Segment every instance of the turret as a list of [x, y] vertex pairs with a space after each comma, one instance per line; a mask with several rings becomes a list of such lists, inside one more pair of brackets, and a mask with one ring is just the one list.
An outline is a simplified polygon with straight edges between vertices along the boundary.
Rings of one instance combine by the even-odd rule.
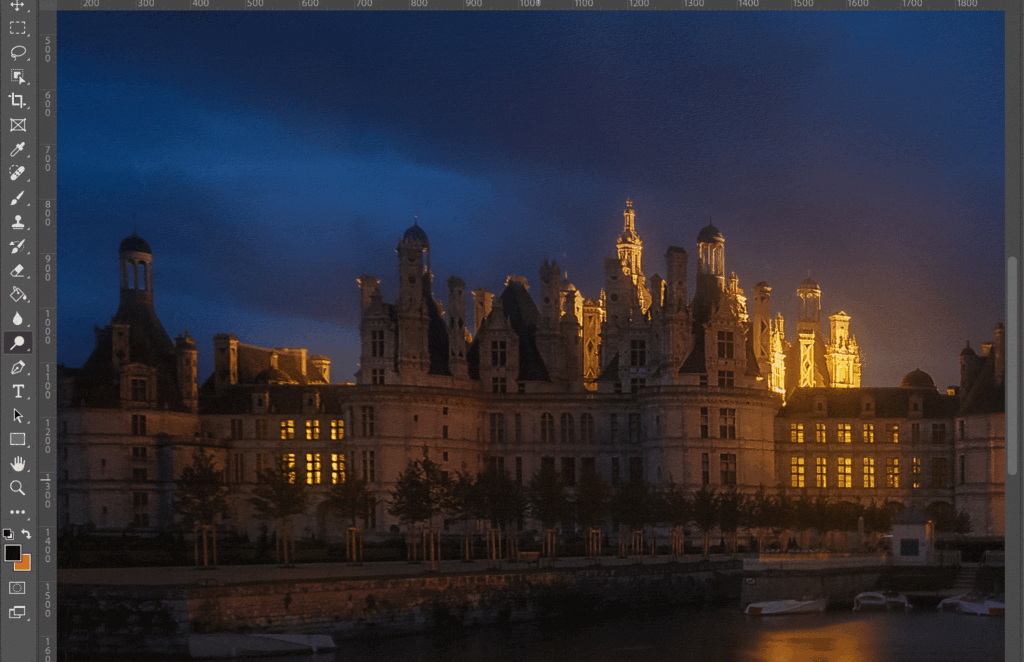
[[214, 336], [214, 384], [217, 392], [228, 386], [238, 383], [238, 338], [233, 334], [227, 334], [221, 333]]
[[198, 411], [198, 386], [197, 363], [198, 351], [195, 342], [186, 329], [183, 335], [179, 335], [175, 340], [177, 375], [180, 390], [185, 408], [194, 413]]
[[468, 376], [466, 356], [465, 307], [465, 283], [462, 278], [452, 275], [447, 282], [449, 290], [448, 305], [449, 366], [453, 376], [457, 378]]

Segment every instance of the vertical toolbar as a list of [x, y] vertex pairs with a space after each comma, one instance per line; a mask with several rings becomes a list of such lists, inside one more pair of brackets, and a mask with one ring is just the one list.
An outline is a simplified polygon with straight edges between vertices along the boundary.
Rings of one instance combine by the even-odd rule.
[[2, 293], [0, 313], [0, 415], [0, 484], [4, 558], [0, 588], [3, 598], [0, 616], [1, 662], [30, 659], [49, 661], [55, 658], [56, 632], [55, 586], [56, 574], [55, 459], [55, 283], [53, 267], [55, 248], [55, 153], [55, 11], [42, 12], [38, 0], [2, 0], [0, 19], [4, 45], [0, 49], [0, 109], [0, 286]]

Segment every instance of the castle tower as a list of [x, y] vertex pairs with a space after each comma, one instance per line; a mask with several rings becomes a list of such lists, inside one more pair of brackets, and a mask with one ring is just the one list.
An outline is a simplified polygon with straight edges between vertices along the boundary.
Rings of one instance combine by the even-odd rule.
[[639, 314], [645, 313], [652, 303], [652, 296], [646, 285], [646, 280], [643, 274], [641, 265], [642, 255], [642, 242], [635, 228], [635, 213], [632, 206], [632, 201], [627, 199], [624, 215], [624, 225], [617, 242], [617, 256], [623, 273], [631, 282], [635, 290], [635, 300], [633, 304], [639, 307]]
[[190, 411], [194, 413], [198, 411], [198, 389], [197, 358], [198, 352], [195, 342], [186, 329], [183, 335], [179, 335], [175, 340], [178, 384], [180, 389], [184, 406]]
[[855, 338], [849, 335], [849, 325], [850, 317], [843, 310], [834, 315], [830, 316], [831, 331], [830, 338], [826, 351], [826, 360], [831, 381], [831, 386], [839, 388], [856, 388], [860, 387], [861, 367], [861, 360], [859, 350]]
[[779, 312], [775, 318], [771, 332], [770, 349], [771, 380], [768, 387], [779, 393], [786, 394], [786, 380], [785, 353], [786, 347], [784, 325], [784, 318]]
[[399, 296], [397, 305], [398, 329], [398, 346], [397, 369], [400, 374], [406, 375], [405, 379], [413, 372], [425, 372], [429, 369], [428, 336], [428, 314], [424, 298], [429, 289], [430, 278], [429, 269], [429, 239], [424, 231], [415, 223], [404, 234], [396, 249], [399, 259]]
[[762, 369], [762, 374], [770, 374], [771, 354], [771, 330], [770, 299], [771, 287], [763, 281], [756, 284], [753, 289], [753, 301], [751, 307], [753, 344], [757, 360]]
[[[395, 340], [396, 330], [394, 322], [380, 292], [378, 278], [363, 274], [357, 281], [360, 287], [361, 301], [360, 338], [361, 342], [360, 367], [356, 375], [357, 383], [390, 383], [394, 380], [395, 357]], [[325, 382], [330, 380], [325, 376]]]
[[152, 251], [148, 243], [139, 236], [136, 231], [120, 243], [119, 252], [120, 280], [120, 300], [122, 305], [136, 303], [144, 303], [151, 307], [153, 303]]
[[697, 239], [699, 258], [696, 281], [696, 291], [693, 304], [693, 314], [696, 322], [705, 322], [717, 307], [726, 287], [724, 263], [724, 237], [715, 226], [710, 223], [699, 232]]
[[829, 386], [818, 378], [817, 363], [823, 358], [816, 355], [819, 349], [820, 339], [820, 289], [814, 281], [809, 278], [798, 286], [798, 295], [801, 300], [801, 308], [797, 323], [797, 331], [799, 347], [799, 376], [797, 386], [803, 387]]
[[466, 356], [465, 303], [465, 283], [463, 279], [453, 275], [447, 281], [449, 289], [448, 308], [449, 322], [449, 366], [453, 376], [457, 378], [464, 378], [468, 376], [468, 370]]
[[671, 366], [679, 366], [685, 358], [689, 339], [687, 320], [688, 291], [687, 286], [688, 253], [682, 247], [670, 246], [665, 255], [667, 274], [663, 306], [665, 331], [665, 345], [666, 357]]
[[238, 338], [233, 334], [218, 333], [214, 337], [214, 361], [215, 365], [214, 376], [215, 391], [219, 392], [227, 386], [238, 383]]

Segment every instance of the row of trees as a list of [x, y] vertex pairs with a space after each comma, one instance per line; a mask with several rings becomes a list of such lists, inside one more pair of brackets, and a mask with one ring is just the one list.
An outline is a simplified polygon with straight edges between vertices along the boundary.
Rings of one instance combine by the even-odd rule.
[[[834, 532], [883, 533], [891, 528], [892, 518], [904, 508], [897, 502], [863, 504], [858, 501], [837, 501], [822, 497], [792, 496], [780, 485], [771, 493], [764, 485], [749, 497], [732, 488], [720, 492], [710, 485], [689, 493], [673, 481], [660, 489], [636, 477], [614, 489], [592, 470], [584, 470], [573, 491], [568, 488], [552, 465], [546, 465], [524, 486], [492, 464], [483, 474], [472, 475], [466, 468], [452, 475], [443, 471], [424, 448], [421, 458], [410, 461], [390, 493], [388, 512], [414, 530], [418, 525], [437, 526], [439, 520], [467, 523], [482, 520], [499, 530], [512, 531], [528, 516], [540, 522], [546, 529], [583, 530], [599, 529], [609, 520], [634, 531], [660, 525], [683, 529], [692, 523], [702, 534], [703, 553], [708, 556], [712, 531], [719, 530], [734, 553], [739, 529], [746, 529], [759, 547], [778, 540], [783, 531], [816, 532], [820, 538]], [[262, 470], [250, 501], [260, 519], [277, 524], [277, 560], [287, 563], [294, 553], [290, 519], [307, 511], [310, 496], [305, 484], [286, 468]], [[197, 449], [191, 465], [185, 468], [176, 488], [174, 507], [187, 525], [210, 526], [227, 508], [227, 489], [211, 456]], [[351, 478], [330, 486], [325, 502], [355, 527], [359, 519], [366, 521], [375, 501], [363, 480]], [[938, 532], [969, 533], [970, 518], [939, 502], [928, 509]]]

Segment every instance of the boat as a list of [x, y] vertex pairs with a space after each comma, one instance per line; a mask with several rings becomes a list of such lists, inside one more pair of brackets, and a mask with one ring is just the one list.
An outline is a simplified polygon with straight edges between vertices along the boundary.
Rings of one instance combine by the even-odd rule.
[[335, 649], [336, 645], [330, 635], [284, 634], [244, 634], [222, 633], [206, 635], [190, 635], [188, 639], [189, 650], [191, 658], [219, 658], [290, 654], [306, 654]]
[[937, 607], [938, 611], [949, 612], [957, 612], [959, 609], [960, 601], [968, 597], [967, 594], [961, 594], [959, 595], [943, 599]]
[[1005, 616], [1005, 595], [999, 595], [986, 596], [978, 595], [972, 595], [959, 600], [957, 610], [958, 613], [1001, 617]]
[[752, 603], [747, 606], [745, 613], [754, 616], [811, 613], [819, 613], [825, 611], [827, 604], [827, 598], [804, 597], [799, 599], [789, 599]]
[[905, 595], [890, 591], [886, 592], [871, 591], [858, 594], [855, 598], [853, 611], [910, 611], [912, 607], [907, 599]]

